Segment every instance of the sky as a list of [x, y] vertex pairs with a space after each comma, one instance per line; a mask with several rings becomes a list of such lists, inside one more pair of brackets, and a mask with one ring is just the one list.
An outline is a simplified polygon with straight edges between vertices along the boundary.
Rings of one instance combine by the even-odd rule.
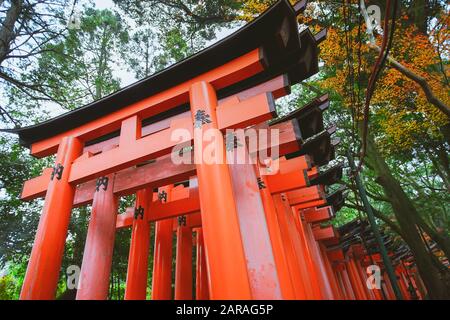
[[[125, 66], [116, 65], [114, 69], [115, 75], [120, 78], [121, 82], [121, 87], [124, 87], [137, 81], [133, 74], [127, 70]], [[223, 28], [217, 32], [217, 36], [214, 40], [207, 42], [206, 46], [209, 46], [223, 38], [234, 32], [238, 27], [233, 28]], [[94, 0], [93, 2], [97, 9], [114, 9], [114, 4], [112, 0]], [[81, 1], [80, 4], [84, 3], [84, 1]]]
[[[127, 86], [137, 81], [138, 81], [132, 72], [128, 71], [126, 65], [115, 64], [113, 68], [113, 72], [116, 77], [120, 79], [120, 85], [122, 88]], [[115, 7], [113, 0], [95, 0], [91, 1], [87, 0], [82, 0], [77, 3], [74, 12], [81, 12], [84, 4], [93, 3], [97, 9], [114, 9]], [[237, 30], [240, 26], [237, 26], [233, 28], [223, 28], [218, 30], [216, 39], [213, 40], [206, 43], [206, 46], [209, 46], [232, 33]], [[55, 103], [46, 103], [45, 109], [50, 113], [51, 117], [54, 117], [63, 113], [68, 112], [60, 106]], [[135, 24], [128, 17], [124, 17], [130, 25]]]

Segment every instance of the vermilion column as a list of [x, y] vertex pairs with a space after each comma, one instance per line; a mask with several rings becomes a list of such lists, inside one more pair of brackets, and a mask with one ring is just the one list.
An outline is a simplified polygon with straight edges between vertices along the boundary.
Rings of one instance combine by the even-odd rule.
[[145, 300], [146, 298], [148, 274], [148, 260], [150, 248], [150, 225], [147, 219], [149, 212], [149, 206], [153, 193], [151, 189], [149, 188], [138, 191], [136, 195], [135, 216], [133, 221], [128, 264], [126, 286], [124, 300]]
[[397, 267], [395, 271], [398, 281], [397, 281], [398, 283], [404, 299], [407, 300], [411, 300], [410, 295], [407, 284], [403, 276], [402, 271], [400, 267]]
[[338, 287], [338, 292], [339, 290], [341, 299], [346, 300], [350, 300], [350, 297], [346, 290], [343, 279], [342, 278], [341, 272], [334, 267], [332, 267], [332, 271]]
[[319, 243], [318, 245], [319, 253], [321, 256], [324, 263], [324, 266], [327, 273], [331, 288], [332, 288], [334, 296], [334, 299], [338, 299], [340, 300], [344, 299], [344, 296], [341, 290], [340, 284], [339, 283], [334, 272], [326, 252], [325, 246], [323, 244]]
[[228, 136], [227, 147], [227, 157], [230, 161], [229, 168], [230, 170], [241, 232], [249, 277], [251, 290], [253, 298], [259, 300], [270, 300], [283, 299], [282, 294], [269, 234], [263, 205], [258, 186], [258, 181], [247, 151], [247, 144], [245, 140], [245, 136], [240, 134]]
[[325, 282], [327, 281], [322, 276], [320, 268], [318, 259], [314, 255], [313, 248], [315, 240], [314, 238], [311, 242], [305, 233], [305, 230], [299, 214], [297, 213], [295, 208], [292, 208], [291, 211], [293, 217], [297, 228], [299, 240], [300, 240], [303, 252], [303, 256], [305, 264], [309, 271], [309, 276], [311, 280], [314, 285], [314, 291], [315, 299], [321, 300], [322, 299], [327, 299], [330, 297], [327, 296], [329, 288]]
[[298, 235], [296, 229], [294, 220], [286, 197], [279, 194], [273, 195], [273, 201], [276, 209], [279, 226], [282, 237], [283, 245], [285, 249], [294, 288], [297, 299], [314, 299], [312, 285], [308, 277], [308, 270], [306, 267], [302, 258], [302, 251], [298, 239]]
[[[173, 220], [170, 219], [155, 222], [155, 237], [153, 269], [152, 286], [152, 300], [168, 300], [172, 299], [172, 256]], [[168, 186], [163, 188], [159, 188], [159, 200], [165, 202], [170, 201], [170, 197], [172, 186]]]
[[68, 180], [71, 166], [73, 162], [82, 152], [83, 145], [77, 138], [65, 137], [60, 142], [55, 162], [54, 172], [48, 186], [45, 200], [27, 270], [21, 292], [20, 299], [54, 299], [59, 276], [70, 217], [75, 191], [75, 187], [69, 184]]
[[355, 292], [358, 300], [367, 300], [367, 298], [365, 290], [363, 286], [365, 283], [363, 284], [355, 265], [353, 258], [350, 258], [348, 262], [346, 262], [347, 268], [349, 275], [349, 277]]
[[333, 273], [330, 274], [327, 269], [327, 258], [323, 257], [321, 250], [320, 244], [316, 240], [313, 233], [311, 225], [303, 220], [300, 214], [298, 214], [304, 230], [306, 238], [308, 239], [308, 243], [314, 259], [316, 261], [318, 273], [323, 285], [322, 288], [322, 293], [325, 299], [336, 300], [334, 299], [339, 299], [339, 295], [336, 293]]
[[94, 194], [90, 219], [80, 275], [79, 286], [76, 297], [77, 300], [106, 300], [108, 296], [109, 288], [110, 275], [115, 236], [118, 204], [117, 199], [113, 193], [113, 183], [114, 175], [112, 174], [105, 177], [102, 177], [97, 180], [96, 192]]
[[341, 278], [346, 292], [349, 299], [351, 300], [355, 300], [357, 299], [356, 295], [356, 291], [353, 287], [349, 277], [349, 273], [348, 272], [345, 264], [344, 263], [343, 268], [340, 272]]
[[396, 297], [390, 281], [389, 277], [388, 277], [386, 272], [384, 272], [383, 276], [385, 287], [385, 291], [388, 298], [388, 300], [396, 300]]
[[374, 292], [377, 290], [375, 289], [370, 289], [367, 285], [368, 276], [361, 264], [361, 261], [355, 257], [353, 260], [361, 280], [362, 286], [364, 288], [366, 295], [367, 299], [369, 299], [376, 300], [376, 296]]
[[[223, 137], [218, 130], [218, 121], [216, 113], [217, 99], [214, 89], [208, 82], [197, 82], [190, 87], [190, 99], [191, 111], [194, 122], [194, 151], [199, 187], [202, 221], [211, 286], [210, 295], [212, 299], [252, 299], [244, 253], [230, 175], [225, 159], [225, 148]], [[216, 155], [215, 162], [203, 157], [203, 153]]]
[[265, 176], [259, 174], [259, 167], [255, 165], [255, 171], [259, 180], [259, 187], [268, 229], [277, 271], [282, 293], [284, 299], [300, 299], [305, 297], [303, 286], [299, 292], [296, 293], [293, 285], [286, 250], [283, 243], [283, 238], [278, 220], [277, 214], [271, 193], [267, 187], [267, 180]]
[[185, 225], [187, 223], [180, 221], [177, 230], [177, 239], [176, 260], [175, 283], [175, 300], [192, 300], [192, 288], [193, 284], [192, 273], [192, 251], [193, 247], [192, 243], [193, 241], [191, 228]]
[[197, 237], [197, 241], [196, 243], [197, 247], [196, 256], [196, 300], [205, 300], [209, 299], [209, 288], [208, 273], [206, 261], [205, 250], [203, 238], [203, 231], [201, 227], [196, 230]]

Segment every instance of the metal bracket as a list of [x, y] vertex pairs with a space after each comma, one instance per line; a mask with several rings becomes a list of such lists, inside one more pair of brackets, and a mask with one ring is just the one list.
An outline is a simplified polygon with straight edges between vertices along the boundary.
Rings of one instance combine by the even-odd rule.
[[103, 185], [103, 190], [106, 191], [108, 186], [109, 178], [107, 177], [99, 177], [96, 182], [96, 191], [99, 191], [101, 186]]
[[267, 188], [266, 187], [266, 186], [263, 180], [261, 179], [263, 178], [258, 177], [257, 179], [258, 187], [260, 190], [263, 189]]
[[61, 164], [58, 163], [58, 164], [53, 167], [53, 170], [51, 176], [51, 180], [53, 180], [56, 174], [56, 178], [59, 180], [61, 179], [64, 168]]
[[162, 203], [163, 201], [161, 200], [164, 200], [164, 202], [167, 202], [167, 192], [165, 192], [164, 190], [158, 193], [158, 198]]
[[138, 219], [139, 215], [141, 219], [141, 221], [144, 217], [144, 208], [141, 206], [137, 207], [139, 208], [135, 208], [134, 213], [134, 219]]
[[201, 128], [203, 124], [211, 123], [210, 116], [208, 113], [207, 115], [205, 110], [197, 110], [197, 111], [194, 117], [194, 128]]
[[179, 216], [178, 219], [178, 225], [181, 226], [186, 226], [186, 222], [187, 222], [186, 216], [182, 215], [184, 216]]

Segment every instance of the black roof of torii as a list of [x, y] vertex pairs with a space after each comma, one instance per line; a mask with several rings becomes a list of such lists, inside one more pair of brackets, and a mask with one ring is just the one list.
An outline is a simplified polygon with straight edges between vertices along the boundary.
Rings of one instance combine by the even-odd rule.
[[[207, 48], [163, 70], [125, 87], [118, 91], [86, 105], [48, 120], [41, 123], [22, 128], [8, 129], [2, 131], [18, 134], [22, 145], [29, 147], [34, 143], [77, 127], [115, 111], [181, 83], [230, 61], [257, 48], [261, 48], [264, 55], [264, 62], [271, 66], [264, 71], [252, 77], [218, 91], [218, 98], [225, 97], [263, 82], [281, 74], [288, 74], [291, 83], [296, 83], [318, 72], [317, 44], [323, 40], [326, 33], [322, 32], [315, 36], [307, 29], [299, 34], [296, 15], [304, 9], [307, 1], [300, 1], [296, 6], [292, 7], [288, 0], [279, 0], [261, 15], [237, 31]], [[152, 117], [152, 122], [186, 110], [180, 106], [166, 112]]]

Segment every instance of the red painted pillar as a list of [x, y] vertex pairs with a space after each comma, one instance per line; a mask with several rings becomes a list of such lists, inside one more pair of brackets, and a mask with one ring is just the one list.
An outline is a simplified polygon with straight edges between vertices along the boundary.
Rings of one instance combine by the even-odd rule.
[[385, 291], [388, 298], [388, 300], [396, 300], [396, 297], [390, 281], [389, 277], [388, 277], [386, 272], [385, 271], [383, 275]]
[[196, 257], [196, 300], [209, 300], [209, 285], [207, 265], [206, 260], [204, 243], [203, 238], [203, 231], [201, 227], [196, 230], [197, 237], [196, 246], [197, 244]]
[[[334, 275], [331, 271], [331, 276], [328, 271], [325, 259], [322, 254], [320, 244], [316, 241], [310, 224], [305, 222], [300, 217], [300, 220], [303, 225], [305, 235], [308, 241], [308, 244], [312, 252], [314, 261], [316, 261], [317, 267], [318, 275], [321, 280], [322, 284], [322, 293], [325, 299], [333, 300], [335, 299], [339, 299], [339, 296], [333, 287], [334, 283]], [[301, 217], [301, 215], [298, 216]]]
[[365, 290], [363, 286], [365, 283], [363, 284], [361, 279], [356, 268], [353, 258], [350, 257], [348, 261], [346, 262], [348, 273], [349, 271], [349, 276], [352, 286], [354, 289], [356, 296], [357, 300], [367, 300], [367, 298]]
[[342, 291], [335, 274], [333, 271], [331, 264], [327, 255], [325, 246], [323, 244], [319, 243], [318, 245], [319, 249], [319, 254], [321, 255], [327, 275], [328, 275], [329, 282], [333, 292], [334, 298], [335, 299], [339, 300], [343, 300], [344, 298]]
[[283, 237], [278, 220], [277, 214], [270, 190], [268, 190], [266, 177], [264, 175], [260, 176], [258, 166], [255, 166], [255, 170], [260, 182], [260, 192], [269, 233], [277, 271], [282, 293], [284, 299], [289, 300], [304, 298], [304, 289], [297, 293], [292, 282], [293, 270], [291, 273], [290, 269], [286, 249], [283, 243]]
[[356, 294], [356, 289], [354, 288], [353, 287], [349, 277], [349, 274], [346, 267], [346, 264], [344, 264], [343, 269], [340, 274], [346, 292], [349, 300], [355, 300], [357, 299]]
[[[229, 169], [225, 159], [225, 147], [222, 135], [218, 129], [218, 122], [216, 113], [217, 99], [214, 89], [208, 82], [197, 82], [190, 87], [190, 101], [192, 117], [194, 122], [194, 151], [198, 180], [204, 238], [211, 284], [210, 293], [211, 299], [248, 299], [252, 298], [238, 218], [233, 192]], [[216, 157], [215, 162], [202, 156], [212, 154], [212, 148]]]
[[45, 201], [29, 262], [21, 292], [20, 299], [54, 299], [59, 276], [70, 217], [75, 191], [75, 186], [69, 184], [68, 180], [71, 166], [73, 162], [82, 152], [83, 145], [77, 138], [69, 137], [65, 137], [61, 140], [56, 157], [54, 174], [48, 185]]
[[[273, 300], [282, 299], [282, 295], [274, 258], [263, 205], [259, 191], [258, 182], [253, 166], [250, 161], [244, 134], [239, 138], [239, 134], [234, 136], [228, 136], [227, 149], [227, 156], [230, 161], [229, 167], [231, 175], [233, 188], [243, 243], [252, 294], [253, 298], [259, 300]], [[237, 139], [235, 144], [233, 139]]]
[[376, 297], [374, 291], [376, 291], [376, 289], [371, 289], [367, 286], [367, 282], [368, 278], [367, 273], [364, 269], [361, 264], [361, 261], [355, 257], [353, 258], [359, 276], [361, 280], [362, 286], [364, 288], [366, 295], [367, 299], [372, 300], [376, 300]]
[[347, 290], [344, 282], [342, 272], [339, 270], [333, 268], [333, 272], [335, 276], [339, 289], [339, 290], [341, 293], [341, 295], [342, 299], [347, 300], [351, 300], [351, 296]]
[[328, 279], [326, 279], [326, 275], [322, 273], [320, 257], [315, 254], [314, 249], [317, 244], [315, 240], [311, 229], [311, 234], [307, 233], [306, 227], [303, 223], [299, 214], [295, 208], [292, 208], [292, 213], [296, 225], [298, 230], [299, 237], [301, 241], [303, 249], [306, 264], [309, 270], [309, 274], [311, 279], [315, 285], [315, 299], [321, 300], [322, 299], [332, 299], [331, 289], [328, 284]]
[[193, 247], [192, 243], [193, 241], [191, 228], [185, 225], [187, 222], [179, 222], [177, 229], [177, 239], [176, 260], [175, 283], [175, 300], [192, 300], [192, 288], [193, 284], [192, 271], [192, 251]]
[[148, 260], [150, 248], [150, 225], [147, 219], [149, 212], [149, 205], [152, 200], [153, 193], [151, 189], [147, 188], [148, 189], [139, 190], [136, 195], [135, 213], [135, 217], [133, 221], [131, 238], [129, 254], [126, 285], [124, 300], [145, 300], [146, 298], [148, 275]]
[[276, 208], [277, 216], [283, 241], [283, 245], [286, 250], [289, 267], [290, 272], [291, 270], [292, 281], [296, 294], [296, 299], [314, 299], [314, 295], [311, 282], [308, 276], [308, 269], [307, 269], [303, 259], [301, 246], [298, 239], [298, 236], [294, 220], [286, 197], [280, 194], [273, 195], [272, 197]]
[[[109, 288], [110, 275], [115, 236], [118, 204], [117, 199], [113, 193], [113, 183], [114, 175], [112, 174], [105, 177], [102, 177], [97, 180], [97, 187], [94, 195], [90, 219], [80, 275], [80, 282], [76, 297], [77, 300], [106, 300], [108, 296]], [[100, 185], [103, 180], [104, 185]]]
[[[168, 300], [172, 299], [172, 257], [173, 219], [167, 219], [165, 220], [157, 221], [155, 224], [155, 234], [154, 257], [153, 267], [152, 288], [152, 300]], [[159, 196], [163, 202], [170, 201], [170, 195], [172, 186], [166, 186], [168, 187], [159, 188]]]

